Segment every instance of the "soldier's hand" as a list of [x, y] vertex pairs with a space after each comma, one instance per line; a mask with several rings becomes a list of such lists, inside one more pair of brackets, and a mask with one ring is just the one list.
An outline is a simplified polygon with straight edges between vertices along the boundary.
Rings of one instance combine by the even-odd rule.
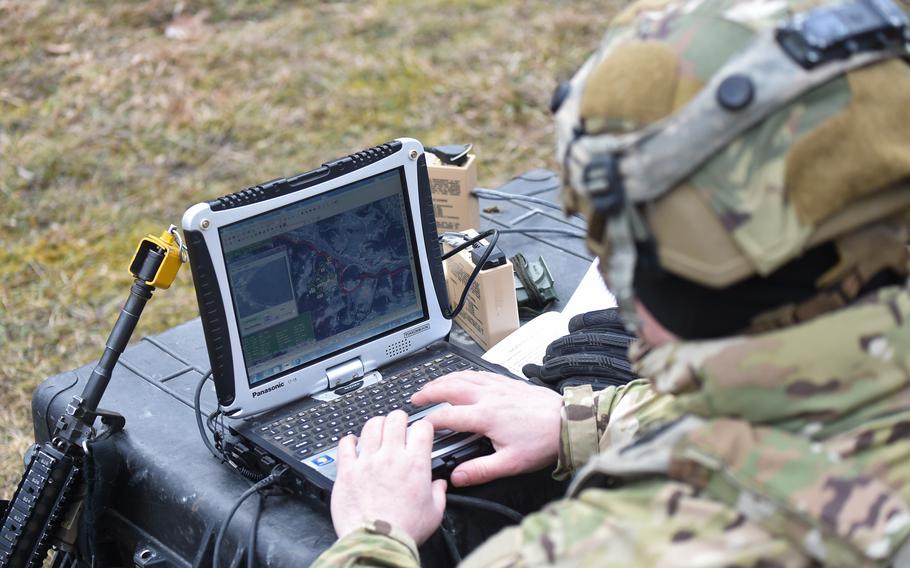
[[556, 462], [559, 446], [562, 397], [551, 390], [491, 373], [466, 371], [449, 374], [429, 383], [412, 396], [412, 402], [418, 406], [448, 401], [452, 406], [435, 410], [424, 418], [437, 429], [479, 433], [489, 437], [496, 451], [492, 454], [469, 460], [456, 467], [451, 476], [451, 482], [456, 486], [476, 485], [499, 478], [537, 470]]
[[445, 496], [446, 484], [444, 480], [432, 481], [430, 457], [434, 433], [431, 424], [418, 420], [408, 429], [406, 414], [398, 409], [385, 417], [374, 417], [364, 425], [358, 444], [356, 436], [346, 436], [339, 441], [337, 453], [337, 474], [331, 498], [331, 515], [336, 532], [340, 538], [362, 526], [364, 518], [384, 521], [404, 531], [420, 544], [432, 534], [441, 522], [446, 500]]

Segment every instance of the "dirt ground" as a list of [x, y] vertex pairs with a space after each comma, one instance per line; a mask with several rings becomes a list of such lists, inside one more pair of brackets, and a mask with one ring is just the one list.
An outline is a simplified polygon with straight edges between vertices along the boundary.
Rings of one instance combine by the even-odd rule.
[[[411, 136], [430, 144], [473, 141], [479, 158], [479, 184], [490, 188], [531, 167], [554, 167], [548, 99], [558, 80], [566, 79], [596, 46], [607, 22], [622, 2], [528, 0], [511, 2], [434, 0], [369, 2], [183, 1], [112, 2], [108, 1], [0, 0], [0, 459], [0, 496], [10, 496], [21, 472], [21, 455], [33, 439], [29, 396], [44, 378], [94, 361], [98, 356], [131, 282], [126, 267], [139, 237], [177, 223], [187, 206], [275, 177], [296, 174], [335, 157], [400, 136]], [[186, 268], [170, 290], [159, 292], [147, 308], [135, 336], [154, 334], [198, 315], [190, 275]]]

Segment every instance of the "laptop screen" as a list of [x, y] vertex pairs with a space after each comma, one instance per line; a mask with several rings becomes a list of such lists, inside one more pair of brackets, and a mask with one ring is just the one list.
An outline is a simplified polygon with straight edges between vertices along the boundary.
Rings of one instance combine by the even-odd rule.
[[397, 168], [218, 229], [250, 388], [304, 366], [428, 318], [420, 271], [415, 253], [413, 223], [405, 188], [404, 168]]

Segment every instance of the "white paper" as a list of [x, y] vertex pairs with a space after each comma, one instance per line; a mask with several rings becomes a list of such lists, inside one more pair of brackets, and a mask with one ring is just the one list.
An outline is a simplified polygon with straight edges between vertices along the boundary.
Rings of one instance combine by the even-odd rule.
[[572, 316], [582, 313], [614, 307], [617, 305], [615, 298], [607, 288], [600, 273], [599, 262], [596, 258], [587, 271], [562, 311], [568, 321]]
[[608, 308], [616, 306], [615, 298], [608, 290], [604, 284], [598, 268], [598, 261], [594, 260], [571, 297], [562, 312], [547, 312], [528, 322], [495, 345], [483, 355], [483, 359], [490, 362], [501, 365], [519, 377], [525, 377], [521, 370], [524, 365], [530, 363], [541, 364], [547, 346], [554, 340], [567, 334], [569, 320], [572, 316], [589, 311]]
[[521, 369], [527, 363], [541, 364], [547, 345], [554, 340], [568, 333], [568, 320], [561, 312], [546, 312], [523, 325], [495, 345], [483, 355], [483, 359], [503, 366], [517, 376], [526, 378]]

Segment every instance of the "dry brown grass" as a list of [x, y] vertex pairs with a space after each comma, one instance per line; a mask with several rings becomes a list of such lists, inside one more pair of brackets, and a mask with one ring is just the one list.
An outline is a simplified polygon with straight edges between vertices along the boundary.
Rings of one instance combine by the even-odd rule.
[[[329, 158], [406, 134], [430, 143], [474, 141], [480, 158], [480, 184], [492, 186], [529, 167], [553, 166], [548, 98], [558, 79], [566, 78], [595, 46], [607, 20], [619, 3], [582, 0], [564, 3], [536, 0], [516, 2], [431, 0], [364, 3], [198, 0], [133, 2], [30, 0], [0, 1], [0, 398], [0, 494], [9, 495], [20, 473], [22, 452], [31, 440], [30, 395], [43, 378], [92, 362], [98, 355], [130, 283], [125, 267], [139, 237], [178, 222], [186, 206], [268, 179], [308, 169]], [[141, 321], [138, 334], [153, 334], [198, 315], [188, 269], [172, 289], [158, 294]]]

